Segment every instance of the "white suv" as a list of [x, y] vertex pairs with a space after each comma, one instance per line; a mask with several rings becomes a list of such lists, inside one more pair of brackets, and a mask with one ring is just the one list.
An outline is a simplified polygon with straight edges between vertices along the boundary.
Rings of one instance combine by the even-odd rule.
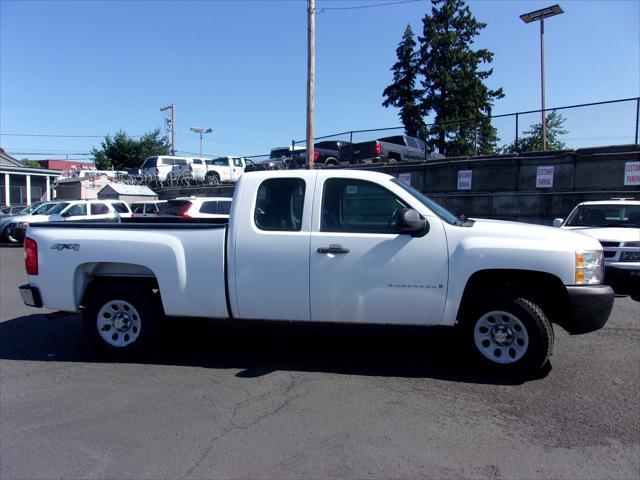
[[166, 181], [168, 177], [180, 177], [189, 175], [189, 165], [187, 157], [167, 156], [153, 156], [146, 159], [140, 168], [142, 175], [155, 177], [160, 181]]
[[558, 218], [554, 220], [554, 226], [586, 234], [596, 238], [603, 246], [605, 266], [610, 273], [617, 274], [625, 274], [633, 276], [640, 276], [640, 201], [629, 199], [611, 199], [613, 200], [583, 202], [577, 205], [566, 219]]
[[130, 218], [132, 213], [129, 207], [125, 202], [114, 200], [76, 200], [72, 201], [63, 201], [57, 202], [53, 208], [47, 211], [45, 215], [40, 215], [34, 216], [30, 219], [22, 219], [11, 223], [8, 227], [8, 238], [13, 241], [22, 242], [30, 224], [51, 221], [76, 221], [80, 220], [97, 221], [103, 221], [116, 220], [120, 218]]

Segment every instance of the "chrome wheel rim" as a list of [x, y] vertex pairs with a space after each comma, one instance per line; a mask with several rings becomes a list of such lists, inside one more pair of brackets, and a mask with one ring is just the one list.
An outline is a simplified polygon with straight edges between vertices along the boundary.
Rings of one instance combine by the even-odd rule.
[[136, 308], [128, 302], [123, 300], [111, 300], [103, 305], [98, 313], [96, 322], [98, 331], [102, 339], [111, 346], [116, 347], [126, 347], [136, 341], [140, 334], [141, 328], [141, 320], [140, 315]]
[[484, 357], [493, 362], [501, 364], [515, 363], [523, 357], [527, 351], [529, 344], [529, 338], [525, 326], [519, 318], [510, 312], [500, 311], [490, 311], [479, 318], [474, 327], [474, 341], [476, 347]]

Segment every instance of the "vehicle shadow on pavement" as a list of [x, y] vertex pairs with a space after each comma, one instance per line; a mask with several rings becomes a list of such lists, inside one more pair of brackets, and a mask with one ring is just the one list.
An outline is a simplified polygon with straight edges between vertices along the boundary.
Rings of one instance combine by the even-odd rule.
[[[322, 372], [335, 374], [390, 377], [427, 378], [469, 383], [515, 385], [524, 383], [520, 380], [500, 377], [482, 369], [468, 357], [457, 333], [449, 328], [400, 327], [363, 325], [301, 324], [282, 322], [213, 321], [200, 319], [182, 318], [168, 320], [159, 349], [138, 363], [225, 369], [242, 369], [235, 376], [249, 379], [264, 376], [276, 371]], [[0, 322], [0, 359], [37, 361], [96, 362], [96, 356], [84, 337], [79, 314], [49, 320], [45, 315], [31, 315]], [[552, 368], [548, 365], [532, 380], [545, 377]]]
[[636, 279], [631, 279], [626, 281], [618, 280], [610, 282], [610, 285], [613, 289], [616, 297], [624, 297], [628, 296], [637, 302], [640, 302], [640, 278]]

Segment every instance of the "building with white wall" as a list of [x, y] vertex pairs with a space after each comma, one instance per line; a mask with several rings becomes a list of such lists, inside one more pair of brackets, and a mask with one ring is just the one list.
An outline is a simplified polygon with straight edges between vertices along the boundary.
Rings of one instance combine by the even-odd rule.
[[7, 154], [0, 148], [0, 205], [29, 205], [34, 202], [43, 201], [51, 200], [52, 185], [61, 172], [58, 170], [26, 167], [23, 163]]

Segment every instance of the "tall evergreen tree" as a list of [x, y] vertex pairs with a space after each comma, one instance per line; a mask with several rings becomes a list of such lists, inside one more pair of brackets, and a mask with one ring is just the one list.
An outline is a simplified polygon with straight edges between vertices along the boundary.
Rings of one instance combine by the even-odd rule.
[[401, 41], [396, 51], [398, 61], [392, 66], [393, 76], [393, 83], [386, 88], [383, 93], [384, 100], [382, 104], [385, 108], [391, 106], [400, 108], [399, 114], [407, 135], [417, 136], [424, 131], [424, 124], [421, 109], [421, 91], [416, 88], [418, 69], [418, 54], [416, 50], [416, 44], [411, 26], [407, 25]]
[[492, 62], [493, 54], [487, 49], [472, 50], [471, 46], [475, 38], [486, 25], [476, 20], [463, 0], [432, 0], [432, 11], [423, 18], [423, 34], [420, 38], [420, 72], [424, 91], [422, 105], [422, 115], [435, 114], [435, 124], [428, 129], [429, 144], [448, 156], [467, 155], [477, 153], [494, 153], [497, 140], [496, 130], [489, 121], [494, 100], [504, 96], [502, 89], [491, 90], [483, 83], [492, 73], [493, 69], [481, 70], [481, 64]]

